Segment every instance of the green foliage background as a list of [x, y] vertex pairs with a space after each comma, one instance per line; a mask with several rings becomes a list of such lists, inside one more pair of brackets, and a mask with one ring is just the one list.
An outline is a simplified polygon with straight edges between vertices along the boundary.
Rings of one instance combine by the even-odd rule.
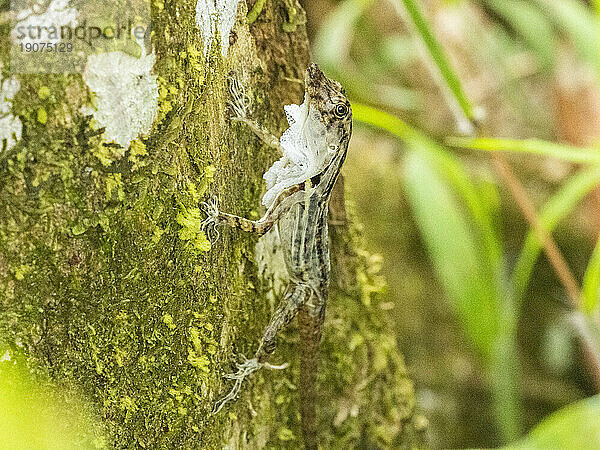
[[[597, 3], [578, 0], [480, 1], [348, 0], [339, 2], [313, 1], [308, 6], [309, 19], [326, 8], [330, 14], [313, 28], [315, 56], [348, 87], [358, 125], [347, 170], [367, 239], [384, 255], [383, 272], [390, 282], [391, 312], [397, 319], [397, 335], [415, 377], [420, 404], [430, 420], [431, 444], [438, 447], [492, 446], [516, 442], [534, 427], [522, 445], [526, 448], [596, 448], [600, 426], [596, 420], [596, 396], [577, 402], [597, 392], [600, 254], [600, 244], [594, 248], [598, 233], [596, 190], [600, 181], [600, 127], [592, 125], [597, 121], [600, 68], [600, 20]], [[497, 171], [498, 159], [513, 170], [545, 231], [554, 233], [560, 251], [575, 277], [581, 292], [570, 296], [544, 257], [543, 245], [525, 218], [510, 183]], [[573, 119], [565, 114], [564, 98], [573, 95], [590, 108]], [[536, 427], [549, 414], [568, 404], [573, 404]]]

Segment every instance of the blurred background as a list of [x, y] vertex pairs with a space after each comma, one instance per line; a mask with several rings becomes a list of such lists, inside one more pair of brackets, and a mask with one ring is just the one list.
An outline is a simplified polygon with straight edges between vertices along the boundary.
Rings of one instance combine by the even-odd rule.
[[596, 148], [600, 137], [600, 3], [580, 0], [304, 0], [314, 59], [333, 77], [343, 83], [354, 106], [355, 127], [345, 171], [346, 183], [369, 248], [379, 253], [388, 287], [387, 317], [393, 324], [418, 394], [418, 409], [428, 418], [430, 445], [440, 448], [489, 447], [511, 444], [532, 448], [593, 448], [600, 443], [598, 391], [600, 384], [597, 307], [600, 272], [600, 249], [595, 250], [600, 220], [600, 149]]

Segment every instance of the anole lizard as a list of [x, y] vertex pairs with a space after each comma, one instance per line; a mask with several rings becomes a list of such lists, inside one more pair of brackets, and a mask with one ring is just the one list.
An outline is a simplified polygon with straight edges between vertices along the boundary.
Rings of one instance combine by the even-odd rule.
[[261, 219], [254, 221], [218, 211], [216, 201], [204, 204], [209, 217], [203, 223], [205, 230], [223, 223], [261, 236], [276, 226], [278, 231], [290, 280], [284, 295], [268, 325], [254, 357], [238, 364], [236, 373], [226, 376], [236, 382], [231, 392], [216, 403], [213, 412], [218, 412], [226, 402], [236, 397], [245, 377], [262, 367], [281, 368], [268, 364], [266, 360], [275, 348], [277, 334], [297, 315], [300, 327], [301, 363], [300, 381], [302, 426], [306, 448], [317, 448], [315, 421], [316, 383], [318, 351], [328, 292], [330, 273], [329, 244], [327, 219], [331, 193], [345, 160], [352, 129], [352, 112], [343, 87], [337, 82], [326, 78], [315, 63], [306, 70], [304, 102], [300, 105], [287, 105], [285, 110], [290, 127], [279, 139], [245, 116], [249, 102], [241, 85], [233, 79], [230, 83], [231, 104], [236, 120], [246, 123], [266, 144], [280, 149], [283, 155], [264, 175], [268, 189], [262, 200], [268, 211]]

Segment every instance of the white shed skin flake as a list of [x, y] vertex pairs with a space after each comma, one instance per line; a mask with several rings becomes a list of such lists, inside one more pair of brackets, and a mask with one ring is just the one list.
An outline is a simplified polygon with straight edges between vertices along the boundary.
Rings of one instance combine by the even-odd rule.
[[2, 151], [4, 139], [6, 142], [6, 148], [7, 150], [13, 147], [21, 137], [22, 129], [22, 124], [19, 118], [15, 117], [11, 112], [11, 102], [13, 98], [20, 89], [20, 83], [14, 76], [10, 78], [2, 80], [0, 94], [0, 151]]
[[213, 42], [215, 29], [218, 31], [221, 43], [221, 52], [223, 57], [227, 56], [229, 44], [229, 36], [235, 22], [239, 0], [198, 0], [196, 7], [196, 22], [199, 28], [203, 43], [205, 56], [207, 55]]
[[[58, 29], [62, 26], [68, 26], [75, 27], [77, 24], [78, 10], [68, 7], [69, 0], [53, 0], [45, 7], [42, 5], [37, 5], [33, 8], [27, 8], [19, 10], [16, 17], [17, 24], [11, 29], [11, 37], [13, 42], [18, 43], [24, 43], [58, 41], [58, 38], [50, 36], [47, 27], [53, 26]], [[37, 30], [32, 38], [27, 32], [29, 26], [33, 26], [35, 31], [40, 26], [40, 35], [38, 39]], [[25, 1], [19, 3], [25, 5]]]
[[[264, 174], [267, 190], [262, 200], [263, 205], [270, 207], [279, 194], [287, 188], [310, 178], [322, 171], [327, 165], [334, 154], [327, 146], [323, 138], [326, 132], [325, 126], [320, 122], [320, 115], [314, 110], [310, 110], [307, 95], [301, 105], [293, 104], [284, 106], [289, 127], [280, 138], [280, 144], [283, 156]], [[313, 126], [306, 126], [308, 122]]]
[[106, 141], [113, 141], [125, 148], [140, 135], [149, 132], [158, 110], [158, 88], [157, 77], [151, 73], [155, 60], [155, 54], [146, 55], [142, 44], [142, 56], [137, 58], [120, 51], [97, 54], [89, 56], [83, 77], [90, 91], [95, 94], [95, 108], [84, 107], [82, 111], [86, 114], [92, 114], [99, 126], [105, 128], [104, 137]]

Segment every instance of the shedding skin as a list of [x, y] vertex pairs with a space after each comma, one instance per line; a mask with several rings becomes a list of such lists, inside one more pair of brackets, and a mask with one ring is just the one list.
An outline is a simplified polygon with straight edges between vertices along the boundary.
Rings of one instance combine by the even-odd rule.
[[300, 355], [301, 365], [300, 382], [302, 427], [306, 449], [317, 449], [316, 416], [316, 377], [319, 359], [318, 349], [324, 321], [330, 274], [328, 223], [329, 202], [332, 190], [345, 160], [352, 129], [352, 116], [351, 107], [340, 84], [327, 78], [314, 63], [307, 70], [305, 78], [305, 99], [303, 104], [285, 107], [290, 127], [280, 140], [246, 116], [251, 102], [243, 87], [237, 80], [229, 80], [230, 104], [234, 120], [244, 123], [266, 144], [282, 151], [282, 157], [265, 175], [268, 191], [262, 202], [269, 207], [261, 219], [255, 221], [219, 211], [216, 198], [202, 205], [207, 217], [201, 226], [214, 240], [218, 239], [218, 225], [225, 225], [261, 236], [275, 227], [278, 231], [290, 280], [284, 295], [265, 330], [254, 357], [237, 365], [237, 371], [225, 377], [236, 381], [231, 391], [215, 404], [213, 413], [220, 411], [227, 402], [236, 398], [246, 377], [261, 368], [281, 369], [285, 366], [272, 366], [266, 361], [275, 348], [277, 334], [297, 316], [300, 327]]

